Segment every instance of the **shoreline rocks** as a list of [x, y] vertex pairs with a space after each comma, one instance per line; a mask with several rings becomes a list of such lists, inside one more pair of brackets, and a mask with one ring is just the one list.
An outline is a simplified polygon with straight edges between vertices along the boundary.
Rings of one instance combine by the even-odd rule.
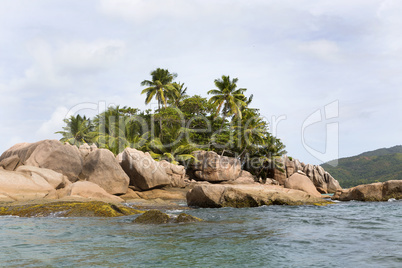
[[[156, 200], [161, 204], [165, 203], [170, 205], [177, 200], [186, 201], [189, 206], [210, 207], [248, 207], [279, 204], [296, 205], [326, 204], [320, 193], [336, 192], [333, 198], [341, 200], [385, 201], [391, 198], [402, 199], [402, 181], [393, 181], [368, 185], [362, 185], [346, 190], [341, 189], [338, 182], [320, 167], [300, 163], [297, 159], [291, 160], [284, 158], [284, 172], [278, 184], [275, 180], [256, 178], [248, 172], [241, 169], [240, 163], [237, 159], [218, 155], [214, 152], [200, 151], [193, 152], [197, 161], [189, 165], [187, 172], [183, 166], [170, 163], [166, 161], [155, 161], [149, 153], [127, 148], [117, 158], [111, 151], [84, 144], [79, 148], [53, 140], [46, 140], [33, 143], [23, 143], [14, 145], [0, 156], [0, 201], [55, 200], [82, 200], [87, 201], [100, 200], [116, 203], [120, 203], [130, 199], [148, 201]], [[186, 173], [190, 174], [192, 181], [187, 177]]]
[[324, 204], [329, 202], [319, 197], [312, 196], [305, 192], [297, 190], [289, 189], [278, 186], [263, 185], [259, 184], [254, 185], [228, 185], [223, 184], [219, 185], [213, 184], [197, 185], [187, 193], [187, 204], [190, 206], [215, 208], [224, 207], [255, 207], [265, 205], [303, 205]]
[[63, 144], [59, 141], [55, 140], [45, 140], [34, 143], [20, 143], [13, 146], [4, 152], [0, 157], [0, 162], [7, 161], [6, 158], [18, 156], [19, 160], [19, 164], [24, 165], [50, 169], [67, 176], [70, 181], [74, 182], [78, 180], [83, 167], [83, 160], [77, 147], [69, 144]]
[[334, 193], [342, 188], [337, 180], [335, 179], [327, 172], [320, 166], [316, 166], [314, 165], [301, 163], [298, 159], [294, 159], [290, 160], [287, 156], [285, 156], [279, 160], [283, 167], [283, 172], [279, 170], [275, 169], [273, 173], [273, 178], [278, 181], [280, 185], [284, 185], [287, 178], [291, 177], [293, 174], [297, 173], [305, 175], [311, 180], [318, 191], [322, 193]]
[[386, 201], [392, 198], [397, 199], [402, 199], [402, 180], [390, 180], [390, 181], [361, 185], [339, 191], [331, 198], [335, 200], [348, 201], [354, 200], [361, 201]]

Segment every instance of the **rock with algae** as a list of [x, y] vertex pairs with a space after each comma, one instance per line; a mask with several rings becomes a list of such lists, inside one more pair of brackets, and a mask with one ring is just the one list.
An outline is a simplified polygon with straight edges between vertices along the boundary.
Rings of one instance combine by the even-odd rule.
[[156, 224], [177, 223], [183, 223], [198, 222], [202, 221], [202, 220], [196, 217], [183, 213], [179, 214], [177, 218], [172, 218], [167, 214], [155, 209], [152, 209], [139, 216], [133, 221], [134, 223], [145, 224]]
[[173, 221], [176, 223], [182, 223], [197, 222], [204, 221], [201, 219], [185, 213], [180, 213], [176, 219]]
[[24, 217], [90, 217], [114, 217], [138, 214], [144, 212], [132, 208], [117, 204], [107, 203], [99, 201], [93, 201], [89, 202], [55, 202], [44, 204], [36, 204], [8, 206], [0, 206], [0, 216], [8, 215]]

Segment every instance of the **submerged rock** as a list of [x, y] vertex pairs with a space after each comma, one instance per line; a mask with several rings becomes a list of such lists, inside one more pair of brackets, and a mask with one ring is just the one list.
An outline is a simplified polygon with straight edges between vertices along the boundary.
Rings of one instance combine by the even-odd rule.
[[177, 218], [176, 218], [174, 222], [177, 223], [183, 223], [198, 222], [203, 221], [203, 220], [197, 217], [195, 217], [191, 215], [184, 213], [180, 213]]
[[161, 224], [168, 223], [170, 219], [170, 218], [167, 214], [155, 209], [153, 209], [148, 211], [147, 211], [143, 214], [139, 216], [133, 221], [134, 223], [147, 224]]
[[56, 217], [114, 217], [132, 215], [142, 213], [141, 211], [121, 205], [96, 201], [90, 202], [56, 202], [44, 204], [5, 206], [0, 207], [0, 216], [8, 215], [24, 217], [47, 217], [51, 216]]
[[156, 224], [177, 223], [182, 223], [199, 222], [203, 220], [185, 213], [183, 213], [179, 214], [177, 218], [172, 218], [167, 214], [155, 209], [152, 209], [139, 216], [134, 220], [133, 221], [134, 223], [145, 224]]

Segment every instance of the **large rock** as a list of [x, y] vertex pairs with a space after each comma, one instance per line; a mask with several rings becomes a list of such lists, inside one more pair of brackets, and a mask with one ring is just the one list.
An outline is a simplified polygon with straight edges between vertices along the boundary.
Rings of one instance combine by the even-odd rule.
[[284, 185], [285, 182], [287, 177], [286, 176], [286, 172], [278, 169], [274, 169], [273, 172], [273, 179], [279, 183], [279, 185]]
[[164, 160], [163, 160], [159, 162], [159, 165], [164, 169], [170, 180], [170, 185], [173, 187], [177, 187], [184, 188], [186, 185], [185, 181], [186, 171], [184, 167], [184, 166], [172, 164]]
[[329, 193], [334, 193], [338, 190], [342, 189], [337, 180], [335, 179], [327, 172], [320, 166], [314, 166], [310, 164], [308, 164], [304, 166], [303, 172], [307, 175], [317, 188], [320, 188]]
[[91, 146], [86, 143], [85, 143], [81, 145], [80, 144], [79, 150], [81, 154], [82, 157], [84, 158], [92, 152], [96, 150], [97, 148], [98, 147], [94, 144], [91, 145]]
[[381, 183], [381, 182], [357, 186], [352, 188], [340, 191], [337, 195], [332, 198], [334, 199], [338, 199], [342, 201], [358, 200], [359, 201], [386, 201], [391, 198], [402, 199], [402, 180], [391, 180], [386, 182]]
[[193, 171], [196, 179], [205, 181], [214, 182], [231, 181], [235, 180], [239, 177], [241, 170], [241, 165], [239, 159], [224, 156], [220, 156], [216, 153], [211, 151], [194, 151], [193, 154], [197, 161], [190, 166]]
[[313, 197], [305, 192], [297, 190], [283, 188], [279, 186], [275, 186], [256, 184], [258, 185], [227, 185], [205, 184], [196, 186], [187, 193], [187, 203], [189, 206], [208, 207], [253, 207], [265, 205], [294, 205], [317, 204], [323, 204], [328, 203], [323, 198]]
[[73, 182], [77, 180], [82, 170], [83, 162], [81, 155], [77, 147], [67, 144], [63, 144], [59, 141], [55, 140], [45, 140], [34, 143], [21, 143], [15, 145], [3, 153], [0, 157], [0, 161], [15, 155], [18, 156], [22, 165], [28, 165], [37, 167], [50, 169], [67, 176], [69, 180]]
[[286, 168], [286, 176], [288, 177], [292, 176], [296, 171], [297, 173], [297, 170], [294, 162], [288, 159], [286, 159], [285, 170]]
[[6, 170], [13, 171], [19, 166], [21, 165], [21, 161], [18, 155], [12, 155], [9, 157], [5, 158], [0, 161], [0, 167], [2, 167]]
[[24, 173], [33, 178], [38, 177], [38, 176], [45, 179], [54, 189], [58, 189], [63, 188], [72, 183], [67, 179], [67, 177], [66, 176], [62, 174], [49, 169], [44, 168], [40, 168], [32, 166], [21, 166], [16, 169], [17, 172]]
[[254, 176], [249, 172], [244, 170], [242, 170], [239, 177], [233, 181], [228, 181], [224, 183], [233, 184], [252, 184], [256, 183]]
[[312, 181], [306, 176], [298, 173], [295, 173], [288, 178], [287, 178], [284, 185], [286, 188], [304, 191], [312, 196], [319, 197], [321, 197], [321, 195], [317, 190]]
[[121, 167], [112, 152], [106, 149], [98, 149], [92, 151], [85, 157], [83, 169], [80, 178], [97, 184], [104, 189], [110, 194], [125, 194], [127, 191], [130, 179]]
[[70, 190], [69, 194], [66, 196], [73, 196], [71, 197], [77, 196], [86, 198], [90, 199], [108, 201], [117, 202], [121, 202], [125, 201], [121, 198], [117, 196], [111, 195], [98, 185], [94, 183], [87, 181], [79, 181], [72, 184]]
[[11, 171], [0, 169], [0, 194], [3, 200], [25, 200], [42, 198], [50, 192], [55, 189], [55, 188], [46, 181], [43, 177], [26, 173]]
[[210, 208], [219, 207], [223, 207], [223, 195], [228, 186], [220, 185], [212, 185], [200, 185], [196, 186], [188, 192], [186, 196], [188, 206], [208, 207]]
[[168, 188], [164, 189], [153, 189], [145, 191], [138, 192], [134, 192], [137, 194], [139, 198], [147, 200], [157, 199], [166, 200], [182, 200], [186, 199], [186, 194], [187, 190], [183, 189], [175, 188]]
[[169, 185], [171, 181], [164, 168], [157, 162], [153, 159], [149, 153], [145, 153], [131, 148], [126, 148], [123, 152], [121, 165], [124, 170], [130, 179], [130, 185], [134, 185], [142, 190], [146, 190], [158, 187]]

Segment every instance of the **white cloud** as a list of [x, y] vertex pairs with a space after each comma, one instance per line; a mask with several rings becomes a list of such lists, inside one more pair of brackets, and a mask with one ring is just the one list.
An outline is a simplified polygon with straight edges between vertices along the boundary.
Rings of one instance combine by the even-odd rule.
[[31, 41], [28, 45], [28, 49], [33, 59], [33, 64], [26, 72], [25, 80], [29, 83], [35, 81], [56, 86], [66, 80], [69, 76], [77, 74], [92, 74], [97, 73], [112, 67], [114, 63], [120, 59], [124, 55], [125, 47], [125, 42], [118, 40], [99, 40], [91, 42], [77, 41], [68, 42], [52, 45], [42, 39]]
[[[152, 21], [156, 19], [163, 20], [168, 18], [176, 20], [186, 18], [186, 19], [193, 18], [195, 14], [202, 15], [203, 12], [214, 12], [222, 6], [229, 3], [226, 1], [214, 1], [212, 2], [207, 0], [201, 1], [175, 0], [162, 0], [164, 1], [156, 0], [100, 0], [100, 9], [103, 13], [139, 23]], [[237, 4], [232, 1], [232, 7]], [[210, 7], [213, 3], [214, 8]]]
[[82, 73], [94, 73], [113, 67], [111, 66], [124, 56], [125, 50], [125, 43], [120, 40], [98, 40], [100, 41], [89, 42], [77, 41], [70, 43], [62, 44], [54, 53], [56, 67], [61, 74]]
[[61, 106], [56, 108], [56, 109], [48, 120], [42, 123], [38, 130], [37, 129], [36, 135], [38, 139], [46, 139], [50, 137], [48, 136], [55, 136], [54, 133], [58, 131], [62, 131], [62, 129], [65, 125], [64, 121], [63, 121], [68, 113], [68, 109], [65, 107]]
[[304, 53], [308, 53], [309, 55], [317, 58], [322, 60], [331, 61], [337, 61], [341, 60], [340, 49], [338, 45], [334, 42], [327, 40], [322, 39], [320, 40], [315, 40], [301, 43], [298, 47], [300, 51]]

